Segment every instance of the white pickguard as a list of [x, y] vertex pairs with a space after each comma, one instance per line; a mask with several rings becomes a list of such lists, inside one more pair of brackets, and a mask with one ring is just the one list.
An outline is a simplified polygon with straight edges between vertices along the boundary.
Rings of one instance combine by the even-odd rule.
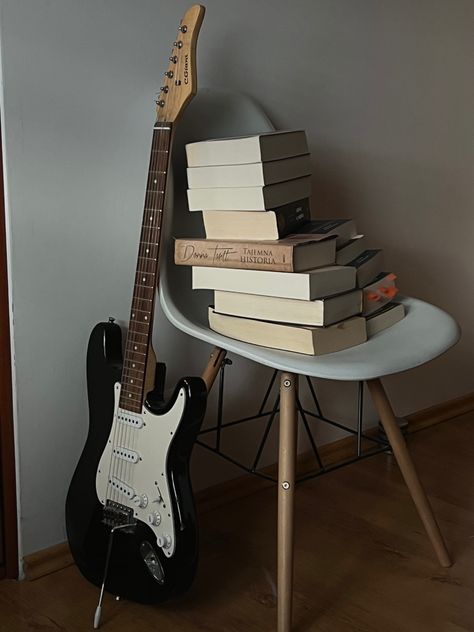
[[[119, 408], [120, 384], [116, 383], [115, 391], [114, 419], [108, 441], [101, 457], [96, 477], [96, 489], [98, 498], [103, 505], [109, 500], [133, 509], [134, 517], [146, 523], [155, 533], [157, 540], [166, 556], [171, 557], [176, 549], [175, 525], [169, 487], [172, 483], [167, 476], [167, 461], [169, 448], [181, 420], [186, 401], [185, 390], [181, 388], [174, 405], [167, 413], [157, 416], [144, 407], [141, 416]], [[176, 516], [179, 522], [182, 517]]]

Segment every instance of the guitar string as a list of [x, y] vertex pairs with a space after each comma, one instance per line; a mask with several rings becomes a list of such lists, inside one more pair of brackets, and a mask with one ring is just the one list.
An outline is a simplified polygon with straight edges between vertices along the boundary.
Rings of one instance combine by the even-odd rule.
[[[155, 168], [156, 160], [158, 154], [154, 153], [160, 146], [160, 136], [155, 129], [153, 135], [152, 150], [151, 154], [147, 179], [142, 228], [139, 248], [138, 253], [138, 257], [143, 256], [143, 243], [150, 240], [153, 229], [152, 223], [155, 218], [153, 193], [150, 193], [151, 179], [152, 172]], [[136, 272], [135, 283], [139, 300], [154, 293], [149, 291], [152, 284], [149, 279], [150, 271], [146, 265], [142, 266], [143, 259], [138, 258]], [[139, 320], [136, 309], [136, 305], [132, 305], [130, 329], [133, 338], [133, 342], [140, 343], [140, 333], [142, 328], [138, 326]], [[145, 396], [146, 361], [141, 372], [139, 394], [139, 406], [141, 410], [139, 414], [142, 414]], [[128, 462], [128, 467], [125, 467], [129, 483], [133, 488], [134, 482], [134, 466]], [[136, 439], [137, 429], [131, 429], [126, 438], [127, 447], [132, 447], [130, 437], [131, 433]], [[149, 326], [151, 313], [147, 311], [148, 324], [148, 328], [145, 333], [149, 334], [146, 336], [148, 344], [150, 339], [150, 330]], [[146, 354], [144, 359], [148, 360], [148, 345], [145, 349]], [[140, 347], [139, 344], [135, 344], [137, 351]], [[137, 447], [134, 440], [133, 447]], [[150, 213], [153, 220], [149, 219]], [[130, 384], [130, 378], [126, 384]], [[146, 270], [141, 270], [143, 266]], [[137, 396], [133, 395], [132, 399]], [[133, 303], [137, 303], [134, 299]], [[136, 316], [132, 316], [133, 312]]]
[[[124, 449], [129, 442], [130, 431], [137, 429], [127, 424], [124, 424], [115, 419], [115, 425], [111, 448], [111, 456], [109, 464], [109, 475], [107, 481], [107, 490], [109, 490], [111, 485], [110, 480], [110, 476], [111, 468], [113, 471], [112, 475], [126, 483], [127, 481], [123, 479], [129, 479], [129, 475], [125, 477], [123, 472], [124, 468], [119, 466], [126, 462], [129, 466], [131, 466], [130, 462], [117, 458], [113, 452], [115, 447], [124, 447]], [[154, 133], [152, 141], [152, 149], [150, 159], [150, 166], [149, 171], [153, 168], [154, 158], [153, 148], [156, 148], [155, 133]], [[131, 337], [127, 336], [125, 357], [130, 357], [130, 351]], [[115, 499], [116, 500], [120, 499], [120, 494], [112, 484], [112, 494]], [[121, 385], [124, 386], [124, 378], [128, 372], [125, 365], [122, 371]], [[140, 300], [144, 295], [140, 296], [141, 292], [139, 288], [137, 288], [138, 292], [135, 291], [136, 283], [134, 283], [134, 294]], [[139, 246], [139, 256], [142, 245], [142, 239]], [[135, 298], [132, 298], [132, 310], [134, 306]], [[137, 274], [140, 267], [138, 259], [137, 266]], [[124, 433], [124, 427], [131, 430]], [[110, 492], [106, 491], [106, 498], [108, 498]], [[127, 441], [122, 440], [127, 436]], [[142, 387], [141, 391], [143, 391], [143, 380], [142, 383]], [[131, 399], [136, 399], [133, 395]], [[143, 226], [142, 228], [142, 234], [144, 231]], [[146, 200], [148, 192], [144, 199]], [[135, 400], [133, 404], [137, 404]], [[122, 394], [122, 387], [121, 389], [121, 396]], [[150, 176], [149, 172], [148, 179]]]
[[[152, 278], [152, 282], [148, 279], [144, 284], [150, 286], [146, 288], [136, 288], [132, 302], [131, 314], [137, 311], [133, 303], [137, 300], [144, 300], [146, 294], [154, 294], [157, 285], [159, 245], [161, 240], [161, 221], [165, 194], [166, 178], [166, 170], [162, 169], [164, 173], [163, 185], [160, 181], [161, 177], [153, 178], [152, 172], [157, 172], [162, 158], [164, 163], [168, 162], [167, 157], [162, 155], [162, 150], [169, 146], [170, 134], [163, 134], [163, 130], [154, 130], [145, 203], [144, 220], [151, 212], [150, 221], [145, 221], [142, 227], [138, 256], [143, 258], [138, 260], [137, 265], [135, 283], [135, 287], [141, 273]], [[114, 439], [112, 447], [112, 457], [114, 447], [126, 449], [133, 449], [137, 447], [137, 429], [128, 424], [124, 424], [120, 429], [118, 442]], [[119, 472], [115, 472], [116, 478], [133, 487], [135, 467], [133, 462], [115, 457], [114, 461], [119, 465]], [[153, 267], [154, 271], [149, 271], [149, 263], [144, 263], [145, 270], [142, 270], [141, 262], [145, 262], [150, 259], [144, 259], [143, 242], [152, 242], [153, 238], [153, 243], [157, 242], [157, 253]], [[152, 337], [152, 312], [150, 310], [147, 325], [147, 332], [139, 332], [133, 323], [130, 333], [148, 333], [148, 341]], [[141, 400], [145, 397], [144, 368], [142, 374], [140, 392], [136, 394], [132, 393], [132, 400], [141, 394]], [[137, 346], [133, 344], [132, 336], [128, 336], [126, 347], [126, 358], [130, 351], [130, 345]], [[130, 367], [123, 366], [122, 385], [130, 372]], [[159, 186], [150, 188], [152, 181]], [[158, 233], [155, 239], [153, 233]], [[135, 316], [134, 323], [138, 322]], [[115, 495], [119, 496], [117, 489]], [[158, 136], [158, 147], [156, 142]], [[152, 292], [147, 291], [152, 288]], [[150, 306], [153, 311], [153, 305]]]
[[[153, 136], [158, 138], [158, 142], [153, 145], [156, 151], [152, 156], [147, 182], [146, 208], [150, 214], [150, 221], [144, 222], [150, 226], [144, 229], [145, 238], [140, 245], [139, 252], [140, 259], [137, 266], [137, 275], [143, 274], [149, 287], [143, 290], [144, 294], [149, 294], [156, 298], [157, 278], [159, 273], [158, 262], [161, 240], [161, 230], [165, 189], [166, 185], [166, 170], [162, 168], [168, 164], [167, 157], [163, 155], [163, 150], [169, 149], [170, 137], [164, 131], [156, 129]], [[147, 321], [144, 332], [147, 336], [148, 352], [152, 342], [153, 328], [154, 303], [150, 302], [149, 308], [146, 312]], [[144, 246], [144, 241], [148, 243], [156, 243], [156, 253], [151, 262], [145, 256], [147, 250]], [[143, 404], [146, 396], [145, 388], [146, 367], [142, 382]], [[138, 433], [134, 432], [133, 448], [136, 452], [138, 440]], [[131, 481], [133, 487], [135, 468], [131, 465]], [[146, 324], [140, 320], [140, 325]], [[140, 319], [136, 316], [136, 323]]]
[[[123, 403], [126, 391], [131, 392], [130, 386], [127, 382], [127, 377], [126, 364], [130, 362], [133, 366], [137, 361], [135, 354], [131, 352], [131, 346], [134, 346], [132, 341], [133, 327], [133, 322], [131, 322], [127, 334], [125, 348], [125, 359], [124, 366], [122, 370], [120, 399], [119, 404], [123, 408], [134, 414], [136, 406], [135, 396], [132, 393], [130, 397], [133, 403], [131, 412]], [[133, 426], [126, 423], [118, 423], [119, 428], [114, 429], [116, 430], [112, 448], [117, 447], [120, 449], [122, 447], [126, 449], [128, 441], [123, 441], [129, 435], [129, 431]], [[126, 471], [125, 460], [113, 456], [113, 451], [112, 456], [114, 464], [114, 474], [116, 478], [124, 483], [128, 484], [127, 477], [124, 475]], [[137, 286], [137, 280], [139, 264], [139, 259], [137, 263], [133, 287], [132, 303], [130, 313], [131, 319], [134, 309], [137, 295], [140, 296], [140, 290]], [[150, 157], [150, 163], [152, 163], [153, 151], [155, 144], [154, 134], [152, 138]], [[139, 252], [143, 238], [143, 225], [141, 226]], [[146, 208], [146, 203], [147, 195], [145, 194], [145, 204], [144, 208]], [[120, 501], [124, 501], [116, 491]], [[146, 212], [144, 209], [143, 214], [143, 220]], [[136, 372], [140, 375], [140, 371]]]

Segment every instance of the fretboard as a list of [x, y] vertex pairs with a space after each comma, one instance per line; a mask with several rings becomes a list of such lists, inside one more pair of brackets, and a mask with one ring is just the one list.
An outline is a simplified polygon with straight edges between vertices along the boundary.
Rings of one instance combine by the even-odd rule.
[[171, 140], [171, 123], [157, 123], [153, 131], [153, 135], [141, 231], [129, 324], [125, 347], [121, 386], [120, 407], [140, 414], [145, 394], [145, 382], [148, 354], [152, 336], [154, 307], [158, 280], [161, 232]]

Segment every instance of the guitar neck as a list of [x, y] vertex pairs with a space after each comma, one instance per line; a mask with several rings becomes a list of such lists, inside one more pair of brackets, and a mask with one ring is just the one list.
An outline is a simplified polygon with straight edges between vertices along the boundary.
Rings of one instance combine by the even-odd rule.
[[153, 134], [141, 231], [128, 332], [125, 346], [121, 385], [120, 407], [133, 412], [141, 413], [144, 398], [147, 362], [150, 351], [153, 328], [154, 307], [158, 282], [162, 221], [164, 206], [171, 145], [172, 123], [157, 122], [153, 130]]

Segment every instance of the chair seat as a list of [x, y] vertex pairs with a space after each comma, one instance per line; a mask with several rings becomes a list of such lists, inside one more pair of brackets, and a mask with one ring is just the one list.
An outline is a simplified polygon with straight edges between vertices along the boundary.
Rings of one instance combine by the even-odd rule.
[[460, 333], [457, 323], [450, 315], [437, 307], [418, 299], [406, 297], [399, 300], [405, 305], [406, 315], [402, 321], [372, 337], [367, 342], [339, 352], [314, 357], [302, 354], [272, 349], [242, 342], [219, 334], [211, 330], [207, 323], [207, 311], [203, 311], [202, 319], [195, 316], [193, 320], [186, 318], [168, 299], [169, 295], [160, 290], [160, 301], [166, 316], [177, 328], [192, 336], [264, 365], [280, 370], [327, 379], [350, 381], [368, 380], [404, 371], [421, 365], [441, 355], [458, 341]]

